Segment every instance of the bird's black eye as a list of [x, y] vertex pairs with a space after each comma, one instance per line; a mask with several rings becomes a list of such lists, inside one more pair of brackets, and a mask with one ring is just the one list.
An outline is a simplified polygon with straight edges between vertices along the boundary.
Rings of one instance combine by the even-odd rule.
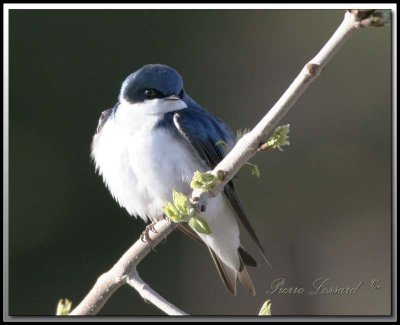
[[179, 97], [182, 98], [184, 95], [184, 90], [182, 89], [179, 93]]
[[153, 89], [146, 89], [145, 88], [144, 93], [147, 99], [149, 99], [160, 98], [161, 96], [161, 95], [157, 90]]

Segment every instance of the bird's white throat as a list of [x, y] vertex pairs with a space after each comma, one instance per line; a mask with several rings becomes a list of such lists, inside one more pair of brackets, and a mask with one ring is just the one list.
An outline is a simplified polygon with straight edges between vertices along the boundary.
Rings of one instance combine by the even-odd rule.
[[175, 100], [160, 99], [156, 99], [146, 100], [142, 102], [132, 104], [122, 99], [118, 107], [116, 114], [117, 118], [120, 122], [124, 121], [128, 123], [132, 122], [131, 117], [136, 119], [139, 117], [151, 115], [154, 116], [154, 115], [159, 116], [172, 111], [175, 111], [187, 108], [187, 106], [184, 101], [180, 100], [181, 99]]

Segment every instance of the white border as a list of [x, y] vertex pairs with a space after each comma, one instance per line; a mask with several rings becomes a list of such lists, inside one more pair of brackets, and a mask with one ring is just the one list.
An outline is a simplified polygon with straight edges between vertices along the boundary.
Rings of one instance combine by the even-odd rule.
[[[309, 9], [346, 9], [350, 8], [371, 9], [390, 9], [392, 13], [392, 37], [393, 55], [392, 62], [393, 66], [392, 93], [392, 137], [393, 141], [392, 152], [393, 157], [392, 166], [393, 187], [392, 216], [392, 297], [393, 317], [333, 317], [309, 316], [273, 317], [270, 321], [331, 321], [340, 320], [375, 321], [379, 320], [386, 321], [397, 320], [397, 217], [397, 134], [397, 54], [397, 5], [392, 3], [366, 4], [351, 3], [353, 4], [3, 4], [3, 106], [3, 321], [17, 321], [22, 319], [28, 321], [54, 321], [55, 317], [12, 317], [8, 316], [9, 306], [8, 294], [9, 290], [8, 262], [9, 258], [8, 250], [9, 206], [8, 208], [9, 168], [8, 162], [9, 152], [8, 142], [9, 136], [9, 86], [8, 82], [9, 78], [9, 9], [16, 9], [137, 9]], [[157, 320], [177, 321], [186, 320], [189, 318], [163, 317], [145, 317], [134, 316], [130, 317], [120, 317], [72, 318], [64, 317], [56, 321], [75, 321], [79, 320], [92, 321], [123, 321], [142, 320], [146, 321]], [[265, 321], [265, 319], [250, 317], [201, 317], [200, 320], [259, 321]]]

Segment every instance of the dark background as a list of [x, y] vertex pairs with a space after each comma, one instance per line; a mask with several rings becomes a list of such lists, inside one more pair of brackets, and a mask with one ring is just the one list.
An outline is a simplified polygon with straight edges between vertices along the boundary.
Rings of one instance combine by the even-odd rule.
[[[89, 157], [91, 140], [101, 111], [110, 107], [116, 102], [121, 82], [129, 74], [147, 63], [163, 63], [175, 67], [184, 77], [185, 88], [192, 97], [224, 120], [235, 130], [254, 126], [286, 89], [305, 63], [317, 53], [342, 20], [344, 11], [300, 10], [10, 10], [10, 121], [10, 176], [9, 180], [10, 228], [9, 298], [11, 315], [53, 315], [59, 298], [68, 297], [76, 305], [90, 289], [99, 275], [109, 269], [142, 232], [144, 223], [131, 217], [114, 201], [98, 176]], [[246, 234], [242, 233], [242, 242], [259, 261], [260, 268], [250, 270], [258, 295], [253, 297], [240, 287], [236, 298], [231, 297], [225, 290], [206, 250], [177, 233], [172, 235], [140, 264], [139, 271], [148, 284], [187, 313], [201, 315], [256, 315], [265, 299], [271, 298], [273, 315], [388, 315], [391, 309], [391, 26], [357, 31], [282, 121], [291, 125], [291, 145], [283, 151], [260, 154], [252, 160], [260, 166], [262, 178], [253, 178], [246, 167], [241, 170], [238, 188], [251, 220], [275, 267], [274, 272], [264, 263]], [[133, 289], [123, 286], [102, 309], [100, 315], [163, 315], [159, 310], [143, 301]], [[314, 279], [330, 277], [332, 286], [353, 287], [363, 281], [355, 295], [320, 295], [266, 294], [273, 279], [284, 277], [288, 287], [304, 287], [306, 292], [313, 290]], [[369, 282], [374, 278], [380, 278], [381, 289], [372, 289]]]

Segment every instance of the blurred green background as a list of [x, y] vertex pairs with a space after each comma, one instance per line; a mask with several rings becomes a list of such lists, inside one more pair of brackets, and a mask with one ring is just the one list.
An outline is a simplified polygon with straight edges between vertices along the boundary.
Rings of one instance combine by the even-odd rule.
[[[108, 270], [139, 236], [146, 224], [130, 217], [113, 199], [95, 172], [90, 157], [90, 145], [100, 113], [115, 104], [121, 83], [126, 76], [146, 63], [164, 63], [176, 68], [184, 78], [186, 91], [195, 99], [225, 121], [235, 130], [254, 126], [285, 90], [307, 61], [315, 55], [341, 22], [343, 10], [10, 10], [10, 67], [10, 221], [9, 298], [11, 315], [53, 315], [59, 298], [68, 297], [76, 305], [90, 289], [99, 275]], [[282, 121], [291, 125], [291, 145], [283, 152], [275, 151], [257, 155], [252, 161], [260, 166], [262, 178], [253, 178], [246, 166], [241, 170], [238, 188], [250, 218], [275, 267], [273, 271], [264, 263], [246, 233], [242, 232], [242, 242], [259, 261], [260, 267], [250, 270], [258, 293], [253, 298], [241, 286], [235, 299], [227, 293], [206, 250], [177, 232], [173, 234], [140, 264], [139, 272], [149, 285], [186, 312], [197, 315], [256, 315], [265, 299], [271, 299], [273, 315], [388, 315], [391, 310], [391, 26], [357, 31]], [[100, 315], [163, 315], [158, 309], [144, 302], [133, 289], [124, 286], [108, 301]], [[274, 279], [285, 278], [287, 286], [313, 291], [313, 280], [330, 277], [332, 286], [353, 287], [363, 281], [355, 295], [265, 294]], [[380, 278], [381, 289], [372, 289], [370, 283], [373, 278]]]

